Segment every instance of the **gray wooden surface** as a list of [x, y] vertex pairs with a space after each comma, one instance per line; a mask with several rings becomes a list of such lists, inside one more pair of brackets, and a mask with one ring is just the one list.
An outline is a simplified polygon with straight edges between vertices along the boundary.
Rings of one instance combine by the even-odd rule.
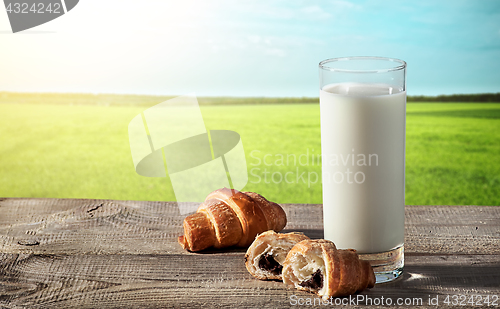
[[[182, 218], [175, 203], [159, 202], [59, 199], [0, 198], [0, 308], [254, 308], [278, 308], [301, 307], [295, 301], [315, 300], [311, 294], [286, 289], [281, 282], [255, 280], [244, 267], [244, 249], [190, 253], [181, 249], [176, 240], [182, 233]], [[446, 298], [457, 307], [485, 307], [479, 299], [500, 297], [500, 207], [470, 206], [406, 206], [405, 272], [402, 278], [391, 283], [379, 284], [355, 297], [371, 298], [373, 302], [391, 299], [394, 306], [399, 299], [420, 308], [438, 308], [428, 301], [437, 297], [440, 306], [445, 305]], [[284, 204], [289, 223], [284, 231], [301, 231], [313, 238], [322, 238], [322, 205]], [[489, 308], [500, 307], [500, 298], [494, 307], [492, 302]], [[360, 299], [359, 307], [368, 308]], [[413, 307], [405, 305], [393, 307]]]

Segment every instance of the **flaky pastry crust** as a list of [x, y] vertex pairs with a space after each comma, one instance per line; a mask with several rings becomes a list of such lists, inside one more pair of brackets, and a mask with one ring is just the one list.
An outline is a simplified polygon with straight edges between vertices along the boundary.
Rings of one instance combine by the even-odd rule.
[[196, 213], [192, 214], [185, 218], [183, 223], [184, 235], [179, 237], [178, 241], [184, 249], [191, 251], [200, 251], [210, 247], [223, 248], [231, 246], [248, 247], [253, 241], [258, 234], [268, 230], [273, 230], [277, 232], [283, 229], [286, 224], [286, 215], [283, 209], [277, 204], [269, 201], [257, 193], [249, 192], [242, 192], [233, 189], [223, 188], [212, 192], [207, 197], [205, 201], [199, 207]]

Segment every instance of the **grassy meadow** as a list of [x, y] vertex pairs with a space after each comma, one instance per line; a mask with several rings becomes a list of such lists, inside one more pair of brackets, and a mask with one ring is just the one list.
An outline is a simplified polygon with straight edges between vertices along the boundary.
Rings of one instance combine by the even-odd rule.
[[[150, 97], [141, 101], [141, 96], [123, 96], [130, 104], [92, 104], [82, 104], [85, 95], [67, 95], [66, 99], [54, 94], [54, 100], [28, 98], [20, 94], [14, 101], [0, 95], [0, 197], [97, 198], [127, 200], [175, 200], [169, 178], [147, 178], [135, 173], [128, 140], [128, 124], [132, 118], [150, 106], [163, 101], [158, 97]], [[500, 104], [483, 103], [407, 103], [406, 163], [406, 205], [500, 205]], [[265, 101], [261, 104], [203, 104], [201, 108], [207, 130], [233, 130], [240, 133], [246, 155], [249, 181], [244, 190], [255, 191], [272, 200], [282, 203], [321, 203], [321, 167], [319, 159], [320, 147], [319, 104], [305, 104], [311, 99], [300, 99], [296, 102], [287, 98], [283, 105]], [[287, 172], [288, 182], [282, 178]]]

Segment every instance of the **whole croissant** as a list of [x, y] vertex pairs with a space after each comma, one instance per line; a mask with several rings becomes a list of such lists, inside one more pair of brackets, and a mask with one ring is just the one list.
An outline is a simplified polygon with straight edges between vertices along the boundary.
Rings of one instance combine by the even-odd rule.
[[283, 229], [286, 224], [286, 215], [283, 209], [277, 204], [269, 201], [257, 193], [249, 192], [241, 192], [233, 189], [223, 188], [209, 194], [206, 199], [199, 207], [196, 213], [192, 214], [185, 218], [183, 224], [184, 232], [184, 236], [179, 236], [178, 241], [183, 248], [192, 251], [200, 251], [210, 247], [221, 248], [232, 246], [247, 247], [252, 243], [256, 235], [268, 230], [273, 230], [277, 232]]

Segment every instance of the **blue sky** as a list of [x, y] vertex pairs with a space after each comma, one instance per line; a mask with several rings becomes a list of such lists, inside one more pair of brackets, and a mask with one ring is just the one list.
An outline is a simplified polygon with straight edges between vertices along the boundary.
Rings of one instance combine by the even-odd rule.
[[71, 12], [51, 22], [21, 33], [11, 34], [6, 12], [0, 9], [0, 91], [122, 93], [182, 95], [186, 94], [232, 96], [318, 96], [318, 62], [327, 58], [360, 55], [394, 57], [408, 62], [407, 90], [410, 95], [430, 95], [460, 93], [500, 92], [500, 1], [304, 1], [243, 1], [215, 0], [204, 1], [126, 0], [86, 0], [80, 2]]

